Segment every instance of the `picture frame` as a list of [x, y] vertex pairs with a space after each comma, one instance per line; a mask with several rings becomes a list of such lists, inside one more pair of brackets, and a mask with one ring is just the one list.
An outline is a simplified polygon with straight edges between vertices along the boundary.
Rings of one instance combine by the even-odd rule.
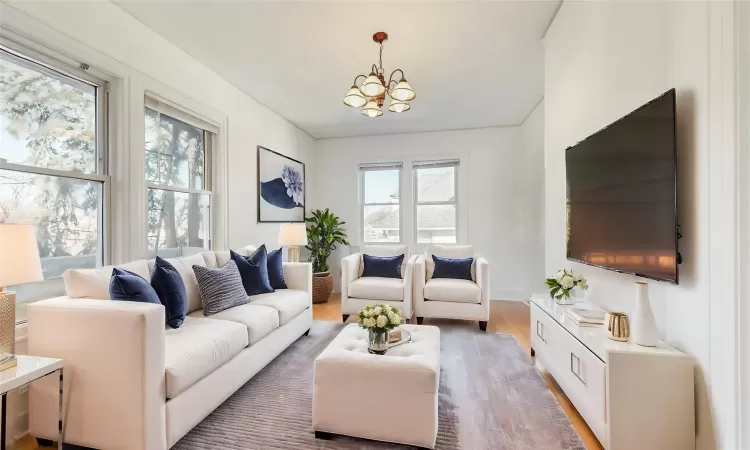
[[305, 164], [300, 161], [259, 145], [257, 145], [257, 223], [305, 223], [306, 182]]

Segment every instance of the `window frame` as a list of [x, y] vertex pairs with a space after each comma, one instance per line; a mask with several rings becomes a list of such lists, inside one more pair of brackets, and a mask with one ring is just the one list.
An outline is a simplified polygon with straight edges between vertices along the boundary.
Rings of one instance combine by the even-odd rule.
[[[144, 126], [143, 130], [145, 136], [145, 110], [149, 109], [202, 130], [203, 134], [204, 154], [203, 183], [203, 189], [173, 186], [168, 184], [154, 183], [146, 180], [145, 164], [147, 151], [144, 144], [142, 155], [144, 163], [143, 180], [145, 187], [145, 211], [146, 251], [148, 255], [151, 250], [148, 244], [149, 235], [148, 222], [148, 197], [151, 190], [168, 191], [193, 195], [204, 195], [208, 197], [208, 212], [206, 216], [208, 220], [207, 231], [207, 236], [203, 241], [208, 243], [203, 249], [210, 252], [214, 247], [214, 217], [213, 168], [214, 150], [219, 134], [219, 127], [187, 109], [166, 100], [150, 92], [145, 92], [144, 99]], [[158, 245], [154, 250], [154, 254], [158, 255]], [[180, 256], [184, 256], [182, 251], [180, 246]]]
[[[0, 170], [43, 176], [87, 181], [101, 184], [101, 202], [97, 212], [98, 236], [96, 260], [97, 268], [108, 265], [111, 258], [112, 233], [111, 210], [112, 181], [109, 172], [109, 154], [110, 150], [109, 133], [109, 99], [110, 89], [109, 80], [88, 73], [89, 66], [83, 63], [77, 63], [79, 67], [75, 67], [76, 62], [43, 47], [32, 48], [0, 34], [0, 54], [7, 55], [11, 61], [18, 60], [19, 64], [31, 66], [42, 73], [48, 72], [95, 87], [96, 108], [95, 112], [96, 116], [95, 172], [91, 173], [47, 168], [10, 162], [0, 157]], [[49, 277], [40, 283], [57, 283], [63, 276]], [[16, 325], [24, 324], [27, 320], [16, 320]], [[32, 303], [37, 300], [22, 303]]]
[[[418, 161], [412, 161], [412, 168], [413, 190], [413, 237], [415, 245], [433, 245], [433, 242], [419, 242], [419, 229], [418, 206], [435, 206], [446, 205], [455, 207], [455, 242], [446, 244], [460, 244], [459, 215], [459, 175], [460, 159], [452, 160]], [[452, 167], [454, 171], [454, 201], [419, 201], [419, 184], [418, 171], [421, 169], [438, 168]]]
[[[360, 230], [361, 243], [368, 245], [391, 245], [403, 243], [403, 203], [403, 184], [402, 180], [403, 174], [403, 163], [397, 163], [392, 163], [363, 164], [359, 166], [359, 174], [360, 218], [361, 223]], [[398, 206], [399, 213], [398, 228], [399, 234], [398, 241], [387, 242], [369, 241], [366, 238], [365, 225], [365, 208], [368, 206]], [[389, 170], [398, 170], [398, 203], [382, 203], [378, 202], [372, 203], [366, 203], [366, 189], [365, 176], [366, 172], [385, 171]]]

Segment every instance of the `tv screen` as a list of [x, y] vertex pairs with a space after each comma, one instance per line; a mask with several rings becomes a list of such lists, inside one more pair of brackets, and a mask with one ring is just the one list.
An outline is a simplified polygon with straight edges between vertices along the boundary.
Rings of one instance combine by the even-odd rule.
[[568, 259], [613, 270], [678, 284], [675, 116], [675, 91], [672, 89], [598, 132], [566, 150], [567, 196], [567, 255]]

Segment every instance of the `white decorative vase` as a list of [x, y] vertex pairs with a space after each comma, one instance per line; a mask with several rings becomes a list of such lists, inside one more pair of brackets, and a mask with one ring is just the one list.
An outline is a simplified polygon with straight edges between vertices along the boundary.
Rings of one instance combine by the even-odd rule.
[[659, 334], [655, 318], [652, 311], [648, 293], [648, 284], [643, 282], [636, 282], [636, 300], [634, 308], [631, 314], [631, 340], [637, 344], [642, 346], [653, 347], [657, 345], [659, 341]]

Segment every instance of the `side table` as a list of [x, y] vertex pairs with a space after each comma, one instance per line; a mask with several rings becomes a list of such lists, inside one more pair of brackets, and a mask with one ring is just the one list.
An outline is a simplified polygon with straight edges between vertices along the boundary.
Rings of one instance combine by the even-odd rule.
[[19, 388], [48, 375], [59, 372], [59, 410], [58, 433], [58, 449], [62, 450], [63, 446], [63, 360], [59, 359], [24, 355], [16, 355], [17, 361], [17, 366], [0, 372], [0, 395], [2, 396], [1, 405], [2, 410], [0, 428], [0, 449], [5, 450], [6, 446], [6, 417], [7, 413], [6, 400], [7, 393], [15, 389]]

